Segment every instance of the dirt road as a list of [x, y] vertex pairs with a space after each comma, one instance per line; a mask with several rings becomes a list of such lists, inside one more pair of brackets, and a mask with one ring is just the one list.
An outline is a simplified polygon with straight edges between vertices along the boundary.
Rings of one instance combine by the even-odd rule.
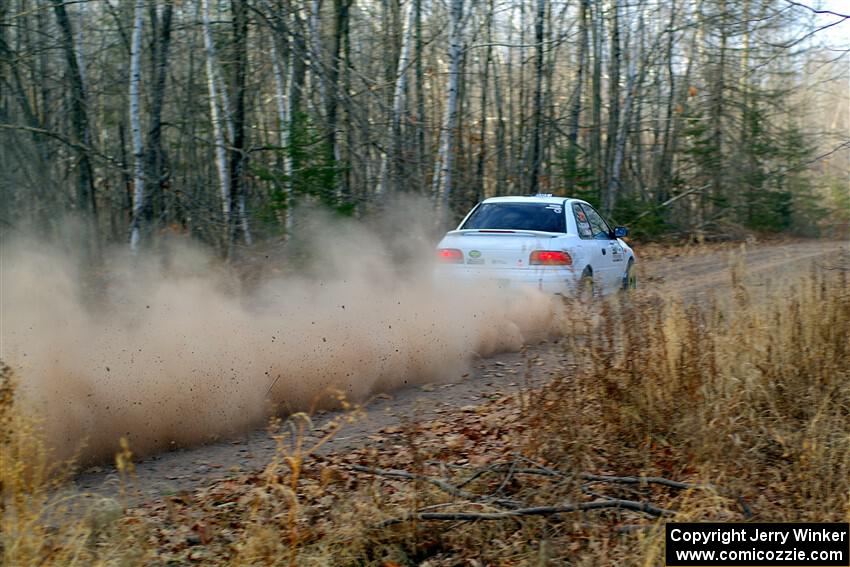
[[[553, 375], [563, 371], [569, 355], [556, 341], [529, 346], [526, 354], [506, 353], [477, 361], [469, 375], [447, 377], [447, 383], [405, 389], [381, 395], [366, 405], [366, 417], [347, 427], [323, 447], [322, 451], [342, 451], [377, 441], [369, 439], [381, 429], [399, 425], [405, 420], [427, 421], [449, 409], [478, 404], [483, 400], [531, 385], [542, 385]], [[145, 500], [189, 490], [237, 472], [259, 469], [269, 462], [275, 451], [275, 442], [266, 431], [260, 430], [239, 438], [158, 455], [136, 463], [136, 478], [131, 491], [134, 499]], [[675, 253], [647, 250], [638, 266], [639, 286], [697, 301], [712, 296], [722, 299], [731, 287], [730, 266], [741, 258], [740, 246], [685, 249]], [[748, 246], [743, 262], [746, 267], [745, 284], [759, 290], [776, 280], [810, 268], [813, 262], [828, 266], [847, 261], [850, 243], [829, 241], [798, 241], [785, 243]], [[119, 477], [112, 467], [90, 469], [77, 476], [69, 490], [87, 494], [86, 498], [113, 497], [119, 493]], [[332, 417], [327, 414], [317, 417], [316, 422], [319, 427]]]

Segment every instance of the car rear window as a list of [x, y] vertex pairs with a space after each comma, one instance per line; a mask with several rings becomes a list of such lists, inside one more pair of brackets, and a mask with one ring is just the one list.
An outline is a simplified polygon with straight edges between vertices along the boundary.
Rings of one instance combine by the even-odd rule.
[[563, 233], [565, 232], [565, 217], [561, 203], [485, 203], [480, 205], [463, 225], [461, 229], [491, 229], [514, 230], [530, 230]]

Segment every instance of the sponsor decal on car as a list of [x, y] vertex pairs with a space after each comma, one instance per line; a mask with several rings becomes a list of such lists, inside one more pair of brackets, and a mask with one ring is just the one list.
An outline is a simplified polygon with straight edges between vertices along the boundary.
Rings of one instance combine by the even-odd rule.
[[468, 257], [467, 264], [484, 264], [484, 260], [481, 256], [481, 252], [477, 250], [470, 250], [468, 253]]

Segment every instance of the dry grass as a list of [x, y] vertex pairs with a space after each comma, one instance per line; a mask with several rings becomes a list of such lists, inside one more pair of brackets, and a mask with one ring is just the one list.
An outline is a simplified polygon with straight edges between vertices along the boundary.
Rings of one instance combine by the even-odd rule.
[[[303, 414], [278, 428], [279, 456], [262, 472], [223, 481], [192, 495], [125, 512], [96, 528], [90, 519], [62, 523], [51, 510], [54, 467], [37, 439], [37, 427], [13, 412], [11, 374], [4, 370], [2, 397], [2, 547], [4, 564], [136, 564], [148, 562], [286, 565], [662, 565], [662, 521], [642, 512], [612, 509], [479, 521], [422, 519], [421, 513], [504, 512], [511, 500], [521, 507], [626, 499], [676, 511], [678, 520], [849, 521], [850, 515], [850, 289], [846, 270], [814, 270], [766, 289], [744, 287], [740, 271], [732, 271], [734, 293], [729, 305], [686, 304], [640, 293], [584, 312], [574, 305], [562, 341], [574, 364], [547, 387], [461, 411], [439, 422], [415, 423], [388, 435], [382, 449], [363, 448], [346, 455], [314, 457], [309, 421]], [[650, 483], [624, 484], [597, 479], [587, 474], [665, 477], [691, 483], [685, 490]], [[404, 470], [410, 477], [393, 476], [374, 469]], [[336, 426], [313, 436], [319, 442], [336, 431]]]
[[[657, 475], [721, 485], [723, 490], [679, 494], [667, 504], [679, 510], [681, 519], [779, 521], [847, 521], [850, 516], [850, 295], [846, 271], [813, 271], [776, 287], [766, 297], [761, 289], [745, 289], [739, 271], [733, 270], [734, 301], [726, 307], [675, 304], [652, 297], [637, 297], [623, 304], [607, 306], [600, 330], [590, 331], [590, 341], [575, 341], [577, 377], [561, 379], [535, 396], [531, 408], [559, 407], [559, 411], [530, 413], [535, 435], [529, 439], [531, 452], [568, 468], [602, 469], [648, 476]], [[586, 558], [589, 563], [652, 564], [659, 561], [660, 545], [657, 536], [642, 544], [639, 537], [618, 538], [602, 557]]]
[[[152, 555], [152, 549], [136, 544], [145, 539], [140, 525], [122, 520], [123, 512], [119, 503], [102, 498], [89, 507], [82, 516], [71, 514], [72, 505], [83, 495], [64, 496], [60, 489], [68, 481], [74, 470], [72, 461], [57, 461], [45, 445], [43, 432], [37, 419], [22, 414], [14, 404], [16, 379], [10, 368], [0, 363], [0, 557], [2, 565], [91, 565], [140, 564]], [[127, 446], [116, 459], [123, 473], [133, 468]]]

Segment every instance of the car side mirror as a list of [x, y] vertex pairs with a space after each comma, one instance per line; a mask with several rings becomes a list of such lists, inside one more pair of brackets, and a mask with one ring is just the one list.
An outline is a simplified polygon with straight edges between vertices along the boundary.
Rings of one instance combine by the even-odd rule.
[[627, 227], [619, 226], [614, 228], [614, 237], [617, 238], [622, 238], [627, 236], [629, 231]]

